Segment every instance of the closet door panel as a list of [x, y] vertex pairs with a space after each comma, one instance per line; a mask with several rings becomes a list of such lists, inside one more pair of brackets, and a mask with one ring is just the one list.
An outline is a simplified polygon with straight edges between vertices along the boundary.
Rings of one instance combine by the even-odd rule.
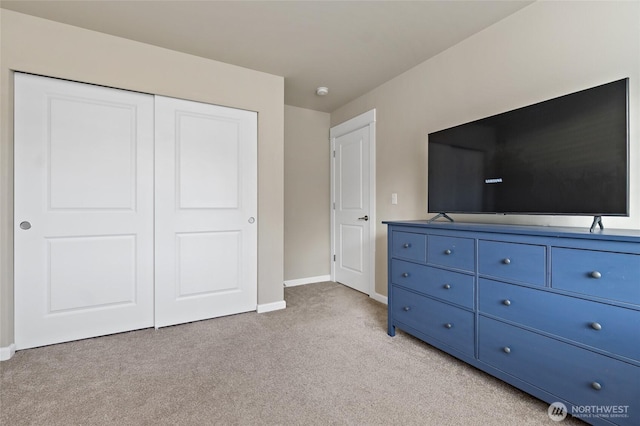
[[153, 96], [27, 74], [15, 73], [15, 227], [15, 334], [17, 350], [153, 326]]
[[156, 101], [156, 305], [156, 327], [164, 326], [255, 310], [257, 301], [257, 113], [176, 99], [157, 96]]

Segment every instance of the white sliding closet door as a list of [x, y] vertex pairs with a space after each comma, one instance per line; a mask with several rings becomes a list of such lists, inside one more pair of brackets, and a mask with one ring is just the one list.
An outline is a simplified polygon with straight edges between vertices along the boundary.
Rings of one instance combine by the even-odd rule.
[[15, 80], [15, 341], [17, 349], [21, 349], [153, 326], [153, 106], [153, 96], [25, 74], [15, 73]]
[[156, 280], [156, 327], [164, 326], [255, 310], [257, 305], [257, 113], [164, 97], [156, 96], [155, 134], [156, 138], [156, 224], [155, 240], [156, 258], [155, 276]]

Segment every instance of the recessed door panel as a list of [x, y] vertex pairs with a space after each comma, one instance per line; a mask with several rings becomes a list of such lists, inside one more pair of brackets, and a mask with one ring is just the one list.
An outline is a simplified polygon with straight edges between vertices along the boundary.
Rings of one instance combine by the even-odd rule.
[[340, 227], [340, 236], [339, 240], [341, 244], [341, 250], [342, 255], [340, 259], [340, 267], [356, 273], [363, 273], [363, 254], [361, 244], [359, 244], [363, 239], [363, 226], [346, 225], [342, 224]]
[[213, 116], [192, 114], [186, 111], [180, 111], [176, 113], [177, 136], [176, 141], [178, 158], [177, 165], [177, 176], [179, 191], [179, 205], [180, 209], [199, 208], [237, 208], [239, 201], [240, 166], [239, 159], [239, 151], [241, 147], [239, 120]]
[[48, 131], [48, 161], [50, 209], [133, 209], [135, 200], [136, 134], [135, 130], [136, 110], [132, 105], [68, 96], [49, 96], [48, 103], [49, 126]]
[[340, 151], [339, 159], [340, 173], [339, 172], [340, 180], [339, 184], [341, 189], [339, 202], [341, 210], [361, 210], [364, 208], [363, 203], [363, 162], [363, 145], [364, 141], [362, 137], [352, 139], [349, 143], [340, 143], [337, 149]]
[[47, 240], [49, 253], [48, 262], [49, 313], [53, 314], [81, 309], [88, 310], [95, 308], [112, 307], [119, 305], [134, 304], [136, 300], [136, 243], [134, 234], [125, 236], [78, 237], [70, 238], [51, 238]]
[[241, 275], [240, 266], [240, 258], [241, 234], [237, 232], [211, 232], [207, 233], [177, 233], [177, 274], [178, 278], [177, 285], [178, 292], [177, 299], [181, 298], [241, 290], [239, 279]]

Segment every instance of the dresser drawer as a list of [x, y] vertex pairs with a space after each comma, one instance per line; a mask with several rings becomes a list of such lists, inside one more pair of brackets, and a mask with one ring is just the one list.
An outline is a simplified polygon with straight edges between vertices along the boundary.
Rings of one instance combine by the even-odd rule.
[[559, 248], [553, 247], [552, 252], [552, 287], [578, 293], [596, 296], [609, 299], [623, 301], [640, 305], [640, 255], [586, 250]]
[[404, 261], [393, 259], [391, 262], [391, 280], [393, 284], [408, 288], [421, 293], [470, 308], [474, 307], [474, 277], [472, 276], [459, 273], [426, 266]]
[[484, 279], [479, 279], [479, 308], [481, 312], [534, 328], [615, 354], [640, 361], [640, 311], [610, 305], [571, 297], [548, 292]]
[[544, 246], [502, 242], [486, 241], [480, 240], [478, 249], [479, 253], [478, 261], [479, 263], [479, 273], [482, 275], [508, 279], [530, 284], [544, 286], [545, 284], [546, 262], [546, 247]]
[[392, 256], [398, 258], [413, 260], [424, 263], [426, 262], [426, 243], [427, 239], [426, 235], [406, 232], [392, 231]]
[[474, 314], [464, 310], [403, 289], [392, 285], [392, 301], [391, 312], [394, 322], [400, 323], [399, 328], [404, 324], [432, 337], [449, 346], [471, 356], [474, 356]]
[[602, 355], [494, 320], [480, 316], [479, 321], [479, 360], [579, 406], [593, 405], [598, 406], [621, 406], [628, 405], [629, 418], [616, 418], [614, 422], [622, 424], [637, 424], [640, 407], [640, 368]]
[[438, 265], [469, 271], [475, 271], [475, 243], [474, 239], [456, 237], [436, 236], [429, 236], [428, 243], [428, 263]]

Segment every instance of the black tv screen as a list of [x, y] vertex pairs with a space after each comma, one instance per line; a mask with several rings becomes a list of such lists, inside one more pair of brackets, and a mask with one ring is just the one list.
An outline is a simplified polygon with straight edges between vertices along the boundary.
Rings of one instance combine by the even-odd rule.
[[628, 153], [629, 145], [628, 82], [627, 78], [429, 134], [428, 145], [428, 211], [439, 213], [476, 213], [628, 216]]

